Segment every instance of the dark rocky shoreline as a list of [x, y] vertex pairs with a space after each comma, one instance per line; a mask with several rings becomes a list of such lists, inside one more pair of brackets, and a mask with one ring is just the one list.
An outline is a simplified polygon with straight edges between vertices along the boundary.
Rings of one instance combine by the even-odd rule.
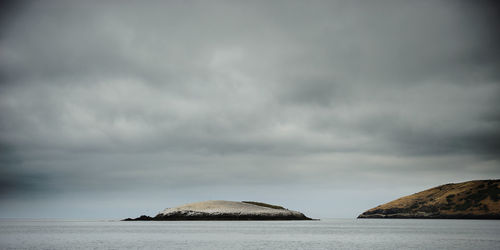
[[271, 215], [273, 216], [263, 215], [254, 215], [222, 214], [216, 214], [218, 215], [210, 214], [190, 216], [180, 215], [162, 216], [158, 216], [152, 217], [144, 215], [134, 219], [128, 218], [121, 221], [172, 221], [195, 220], [208, 220], [206, 221], [213, 220], [314, 220], [310, 218], [305, 216], [304, 217], [288, 216], [279, 216]]
[[430, 215], [426, 214], [421, 215], [417, 214], [362, 214], [356, 218], [363, 219], [382, 219], [386, 218], [391, 219], [467, 219], [490, 220], [500, 220], [500, 214], [481, 215], [467, 214], [456, 214], [452, 215], [440, 214], [434, 214]]
[[143, 215], [135, 219], [131, 218], [125, 219], [121, 221], [175, 221], [198, 220], [204, 220], [208, 221], [213, 220], [267, 220], [314, 220], [304, 215], [300, 216], [286, 215], [275, 215], [259, 214], [255, 215], [245, 214], [221, 214], [201, 213], [199, 212], [195, 213], [182, 211], [177, 213], [166, 215], [160, 214], [154, 217]]

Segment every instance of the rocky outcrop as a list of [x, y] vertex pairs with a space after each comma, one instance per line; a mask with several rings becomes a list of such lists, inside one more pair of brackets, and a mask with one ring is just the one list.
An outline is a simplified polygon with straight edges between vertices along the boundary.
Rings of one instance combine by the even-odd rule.
[[432, 188], [412, 195], [406, 196], [368, 210], [357, 217], [360, 218], [426, 218], [449, 219], [500, 219], [500, 180], [479, 180], [467, 182], [447, 184]]
[[202, 202], [192, 203], [173, 208], [168, 208], [158, 214], [154, 217], [151, 217], [144, 215], [134, 219], [130, 218], [125, 219], [125, 221], [133, 221], [137, 220], [142, 221], [154, 220], [158, 221], [171, 220], [310, 220], [312, 219], [299, 212], [286, 209], [280, 206], [273, 205], [259, 202], [253, 202], [245, 201], [241, 202], [227, 201], [206, 201]]

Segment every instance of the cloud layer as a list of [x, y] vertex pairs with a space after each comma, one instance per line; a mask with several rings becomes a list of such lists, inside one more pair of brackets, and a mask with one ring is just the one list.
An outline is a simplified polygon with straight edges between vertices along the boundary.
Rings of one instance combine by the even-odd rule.
[[[446, 1], [304, 2], [277, 1], [237, 2], [232, 1], [122, 2], [35, 1], [9, 5], [10, 14], [0, 20], [0, 198], [4, 200], [3, 216], [14, 216], [28, 198], [55, 197], [62, 202], [75, 196], [90, 197], [94, 194], [125, 197], [129, 194], [173, 192], [168, 198], [177, 201], [210, 198], [217, 191], [220, 199], [248, 197], [273, 201], [272, 194], [279, 195], [281, 186], [297, 192], [325, 194], [344, 189], [360, 198], [359, 207], [378, 204], [362, 192], [368, 187], [385, 189], [395, 184], [401, 190], [475, 178], [498, 178], [500, 174], [500, 66], [499, 33], [496, 26], [499, 10], [496, 5]], [[321, 207], [321, 198], [288, 198], [299, 207], [303, 200]], [[317, 208], [321, 216], [350, 216], [356, 212], [331, 212]], [[92, 216], [102, 216], [97, 212], [87, 212]], [[146, 202], [155, 203], [153, 194]]]

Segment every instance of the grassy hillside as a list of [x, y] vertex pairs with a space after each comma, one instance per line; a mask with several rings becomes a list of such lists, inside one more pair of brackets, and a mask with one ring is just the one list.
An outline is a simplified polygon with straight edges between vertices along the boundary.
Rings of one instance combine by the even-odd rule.
[[412, 195], [406, 196], [368, 210], [357, 218], [458, 218], [493, 219], [500, 219], [500, 180], [478, 180], [459, 183], [455, 183], [438, 186]]
[[285, 208], [281, 206], [269, 204], [261, 202], [249, 201], [243, 201], [241, 202], [255, 205], [265, 207], [276, 209], [282, 209], [284, 210]]

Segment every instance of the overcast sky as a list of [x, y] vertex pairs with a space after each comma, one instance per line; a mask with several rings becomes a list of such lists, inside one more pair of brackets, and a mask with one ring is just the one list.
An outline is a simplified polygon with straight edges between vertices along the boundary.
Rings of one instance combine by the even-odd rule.
[[144, 214], [153, 215], [167, 207], [210, 199], [263, 201], [302, 211], [313, 217], [353, 217], [376, 205], [441, 184], [477, 179], [500, 178], [500, 37], [498, 29], [499, 8], [487, 1], [189, 1], [39, 1], [2, 4], [0, 17], [0, 217], [121, 218]]

